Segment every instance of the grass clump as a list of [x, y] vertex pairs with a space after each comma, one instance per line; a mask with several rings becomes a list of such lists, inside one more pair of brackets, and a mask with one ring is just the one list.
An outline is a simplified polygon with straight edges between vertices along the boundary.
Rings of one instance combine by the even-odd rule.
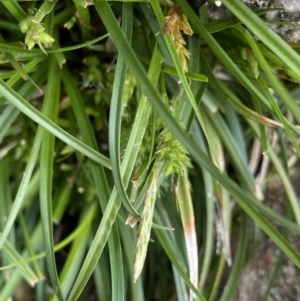
[[[0, 75], [0, 207], [1, 223], [0, 246], [1, 252], [0, 301], [17, 295], [18, 290], [27, 284], [33, 287], [29, 290], [33, 300], [173, 300], [232, 300], [244, 264], [255, 240], [250, 234], [249, 220], [253, 220], [254, 230], [261, 229], [276, 245], [282, 254], [275, 269], [279, 270], [284, 256], [296, 267], [300, 267], [300, 255], [288, 239], [288, 233], [300, 234], [300, 212], [296, 194], [291, 183], [289, 163], [300, 154], [298, 143], [300, 112], [298, 105], [300, 61], [297, 48], [293, 49], [260, 18], [261, 11], [253, 12], [240, 1], [222, 1], [232, 15], [225, 19], [211, 20], [206, 6], [195, 10], [185, 1], [78, 1], [25, 2], [5, 1], [0, 3], [1, 18], [0, 53], [1, 70]], [[286, 192], [285, 211], [277, 212], [263, 202], [266, 179], [278, 176]], [[268, 296], [275, 281], [272, 277], [264, 298]], [[280, 234], [276, 224], [281, 224]]]

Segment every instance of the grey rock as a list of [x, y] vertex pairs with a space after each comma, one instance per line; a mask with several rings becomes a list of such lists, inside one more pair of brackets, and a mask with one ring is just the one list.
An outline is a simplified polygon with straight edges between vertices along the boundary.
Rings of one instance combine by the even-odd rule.
[[[296, 42], [300, 40], [300, 27], [297, 28], [295, 25], [300, 25], [300, 0], [241, 0], [253, 10], [266, 9], [273, 9], [261, 17], [266, 21], [273, 30], [288, 42]], [[231, 16], [230, 10], [229, 12], [224, 5], [219, 6], [219, 7], [211, 3], [208, 3], [209, 9], [209, 17], [213, 19], [218, 20], [226, 18]], [[290, 23], [288, 24], [282, 24], [284, 23]]]

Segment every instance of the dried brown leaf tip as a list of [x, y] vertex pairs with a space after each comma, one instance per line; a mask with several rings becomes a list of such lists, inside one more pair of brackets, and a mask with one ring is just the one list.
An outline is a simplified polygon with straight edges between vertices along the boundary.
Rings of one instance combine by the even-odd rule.
[[190, 57], [190, 53], [185, 47], [186, 43], [183, 38], [181, 31], [188, 35], [192, 35], [193, 33], [191, 28], [188, 22], [187, 18], [178, 7], [175, 6], [170, 8], [168, 14], [165, 18], [164, 23], [162, 29], [164, 35], [171, 34], [182, 65], [183, 71], [188, 72], [187, 61]]

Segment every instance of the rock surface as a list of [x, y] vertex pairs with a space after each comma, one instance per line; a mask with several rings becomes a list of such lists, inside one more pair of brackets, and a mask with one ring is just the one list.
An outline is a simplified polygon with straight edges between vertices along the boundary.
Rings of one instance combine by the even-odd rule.
[[[300, 287], [299, 283], [300, 273], [300, 269], [295, 266], [290, 259], [283, 255], [274, 242], [261, 230], [255, 251], [245, 266], [241, 275], [239, 283], [236, 290], [236, 293], [232, 301], [261, 301], [268, 287], [269, 283], [275, 272], [275, 268], [278, 260], [282, 260], [277, 276], [268, 296], [265, 301], [300, 301]], [[271, 208], [283, 216], [287, 200], [282, 184], [276, 179], [268, 188], [265, 194], [265, 205]], [[300, 242], [297, 234], [290, 232], [286, 237], [296, 251], [300, 253]], [[299, 180], [300, 176], [300, 167], [298, 163], [297, 172], [292, 177], [293, 185], [298, 197], [300, 194]], [[277, 224], [272, 224], [281, 234], [285, 235], [284, 229]]]
[[[262, 16], [273, 30], [288, 42], [296, 42], [300, 40], [300, 0], [241, 0], [253, 10], [266, 9], [273, 9]], [[209, 10], [209, 14], [210, 18], [218, 20], [231, 16], [231, 14], [224, 5], [218, 6], [208, 2]], [[290, 23], [288, 24], [282, 24], [284, 23]]]

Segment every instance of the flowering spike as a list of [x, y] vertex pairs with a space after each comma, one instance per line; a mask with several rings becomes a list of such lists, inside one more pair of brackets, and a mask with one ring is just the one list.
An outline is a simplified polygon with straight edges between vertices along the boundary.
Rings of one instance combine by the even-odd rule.
[[183, 71], [186, 72], [188, 71], [187, 61], [190, 57], [190, 52], [186, 49], [184, 45], [186, 44], [182, 36], [181, 31], [188, 35], [192, 35], [193, 33], [186, 16], [184, 15], [178, 7], [174, 6], [175, 7], [171, 7], [166, 17], [162, 28], [163, 34], [171, 34], [174, 41], [175, 46], [179, 56], [179, 59], [182, 65]]

